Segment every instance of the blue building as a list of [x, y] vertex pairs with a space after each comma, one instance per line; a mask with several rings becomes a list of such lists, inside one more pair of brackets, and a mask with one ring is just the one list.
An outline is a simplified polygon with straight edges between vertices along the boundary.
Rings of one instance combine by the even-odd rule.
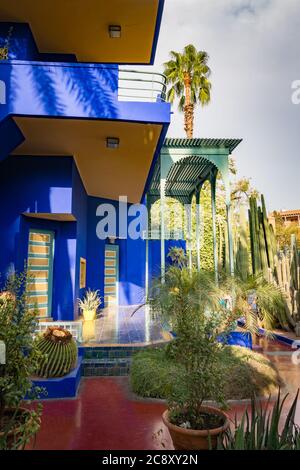
[[145, 293], [145, 241], [126, 239], [117, 232], [115, 242], [98, 238], [96, 228], [100, 218], [96, 211], [100, 204], [111, 203], [114, 207], [119, 221], [119, 196], [127, 196], [127, 209], [134, 203], [143, 202], [170, 122], [170, 105], [165, 102], [165, 77], [147, 71], [139, 72], [125, 66], [153, 64], [161, 21], [164, 0], [84, 0], [42, 0], [2, 0], [0, 6], [0, 193], [1, 208], [0, 229], [0, 270], [3, 283], [6, 275], [13, 271], [22, 271], [26, 264], [33, 279], [29, 287], [31, 307], [38, 306], [40, 318], [57, 320], [72, 320], [78, 317], [77, 299], [83, 295], [85, 288], [99, 289], [106, 303], [113, 298], [119, 305], [137, 304], [143, 300]]

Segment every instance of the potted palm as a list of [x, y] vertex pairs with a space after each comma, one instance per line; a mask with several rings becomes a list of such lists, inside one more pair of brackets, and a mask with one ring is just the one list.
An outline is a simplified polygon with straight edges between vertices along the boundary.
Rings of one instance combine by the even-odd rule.
[[220, 342], [220, 336], [225, 335], [233, 328], [234, 320], [232, 313], [222, 306], [222, 292], [216, 285], [214, 277], [211, 273], [191, 271], [184, 267], [181, 269], [175, 266], [171, 266], [166, 273], [164, 282], [159, 282], [154, 286], [151, 304], [153, 312], [160, 317], [162, 321], [167, 321], [175, 335], [175, 340], [170, 343], [168, 353], [183, 366], [181, 376], [174, 377], [168, 393], [168, 408], [163, 414], [163, 421], [170, 433], [175, 449], [192, 450], [215, 448], [217, 444], [218, 436], [226, 430], [229, 424], [226, 414], [219, 408], [211, 406], [204, 406], [203, 401], [209, 399], [224, 406], [223, 385], [224, 381], [221, 365], [224, 342]]
[[41, 391], [38, 387], [33, 388], [30, 377], [34, 374], [41, 353], [37, 349], [33, 337], [36, 326], [36, 313], [31, 311], [27, 308], [26, 295], [26, 288], [27, 278], [26, 274], [13, 275], [8, 281], [3, 292], [0, 293], [0, 341], [2, 345], [2, 355], [0, 369], [0, 449], [22, 449], [34, 437], [40, 426], [41, 407], [39, 403], [35, 408], [26, 408], [22, 405], [25, 395], [35, 399]]

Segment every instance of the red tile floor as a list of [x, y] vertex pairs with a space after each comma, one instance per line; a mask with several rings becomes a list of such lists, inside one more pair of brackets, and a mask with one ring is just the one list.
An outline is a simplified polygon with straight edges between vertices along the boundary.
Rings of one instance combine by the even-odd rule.
[[[161, 449], [161, 440], [153, 439], [153, 434], [162, 428], [161, 415], [166, 406], [162, 403], [137, 399], [130, 394], [128, 386], [128, 377], [105, 377], [101, 378], [82, 378], [78, 396], [74, 399], [44, 401], [44, 407], [41, 428], [36, 440], [35, 449], [51, 450], [70, 449], [99, 450], [140, 450]], [[291, 348], [277, 343], [261, 340], [264, 354], [267, 354], [270, 359], [275, 362], [286, 385], [286, 391], [293, 393], [299, 388], [300, 366], [293, 364], [291, 360]], [[234, 405], [228, 413], [233, 419], [236, 413], [239, 416], [245, 408], [245, 405]], [[166, 430], [164, 430], [163, 441], [166, 449], [173, 449]], [[300, 402], [296, 418], [297, 423], [300, 424]]]

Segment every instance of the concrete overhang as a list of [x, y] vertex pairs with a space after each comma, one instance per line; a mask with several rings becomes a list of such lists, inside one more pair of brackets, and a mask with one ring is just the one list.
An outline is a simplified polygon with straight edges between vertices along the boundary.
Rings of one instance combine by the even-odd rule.
[[[29, 24], [40, 53], [74, 54], [79, 62], [91, 62], [129, 64], [146, 64], [153, 63], [160, 26], [164, 0], [33, 0], [1, 0], [0, 7], [0, 22], [13, 22]], [[121, 25], [121, 37], [112, 39], [108, 31], [109, 25]]]
[[[24, 137], [24, 141], [14, 150], [13, 155], [52, 156], [73, 156], [88, 195], [116, 200], [121, 196], [127, 196], [128, 202], [137, 203], [141, 200], [148, 175], [164, 125], [160, 124], [154, 124], [82, 119], [60, 119], [25, 117], [14, 117], [14, 120]], [[119, 147], [115, 149], [106, 148], [106, 137], [118, 137], [120, 141]]]

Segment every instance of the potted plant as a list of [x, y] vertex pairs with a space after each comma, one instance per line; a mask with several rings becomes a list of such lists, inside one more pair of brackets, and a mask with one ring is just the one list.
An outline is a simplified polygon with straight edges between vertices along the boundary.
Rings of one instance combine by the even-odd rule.
[[95, 319], [96, 317], [97, 310], [101, 304], [101, 299], [99, 295], [99, 290], [92, 291], [91, 289], [88, 289], [85, 294], [84, 298], [82, 299], [78, 299], [78, 302], [79, 308], [82, 312], [84, 320], [86, 321], [90, 321]]
[[78, 299], [79, 308], [82, 312], [83, 316], [83, 338], [86, 342], [94, 339], [95, 335], [95, 321], [97, 310], [101, 304], [101, 299], [99, 295], [99, 291], [97, 290], [93, 291], [88, 288], [83, 299]]
[[203, 405], [204, 400], [210, 399], [224, 406], [223, 384], [224, 380], [221, 366], [222, 352], [226, 342], [220, 342], [220, 337], [227, 334], [233, 328], [234, 320], [231, 312], [222, 306], [222, 292], [216, 285], [213, 274], [171, 266], [166, 273], [164, 282], [159, 281], [154, 287], [151, 303], [152, 311], [161, 317], [162, 321], [168, 321], [171, 328], [176, 335], [175, 340], [170, 343], [168, 353], [183, 366], [181, 375], [174, 378], [168, 393], [168, 408], [163, 414], [163, 421], [170, 433], [175, 449], [188, 450], [195, 450], [215, 448], [217, 444], [218, 436], [226, 430], [229, 424], [226, 414], [219, 408]]
[[36, 348], [33, 337], [36, 326], [36, 312], [27, 309], [26, 292], [27, 275], [24, 273], [19, 275], [13, 275], [6, 284], [4, 291], [0, 293], [0, 340], [5, 348], [0, 367], [0, 449], [22, 449], [34, 437], [40, 426], [41, 404], [34, 408], [23, 408], [22, 403], [25, 396], [37, 398], [42, 389], [32, 387], [31, 376], [35, 371], [41, 353]]

